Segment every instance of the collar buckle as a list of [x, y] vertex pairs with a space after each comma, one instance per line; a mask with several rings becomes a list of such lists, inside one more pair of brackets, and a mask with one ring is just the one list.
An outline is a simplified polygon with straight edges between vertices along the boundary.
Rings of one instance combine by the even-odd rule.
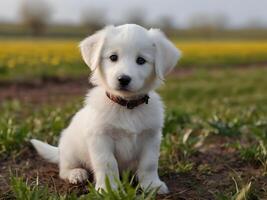
[[130, 101], [129, 100], [126, 104], [127, 109], [132, 109], [137, 106], [139, 105], [133, 103]]

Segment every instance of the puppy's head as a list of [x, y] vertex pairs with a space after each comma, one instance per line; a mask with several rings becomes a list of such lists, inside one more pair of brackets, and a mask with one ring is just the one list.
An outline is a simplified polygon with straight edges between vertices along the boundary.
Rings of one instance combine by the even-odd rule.
[[140, 26], [132, 24], [128, 24], [120, 26], [109, 26], [82, 41], [80, 45], [82, 56], [87, 65], [90, 67], [93, 73], [91, 79], [94, 84], [103, 86], [109, 92], [113, 94], [125, 97], [131, 97], [144, 94], [151, 90], [156, 88], [162, 81], [167, 73], [171, 71], [176, 64], [180, 55], [178, 50], [165, 36], [160, 30], [154, 29], [148, 30]]

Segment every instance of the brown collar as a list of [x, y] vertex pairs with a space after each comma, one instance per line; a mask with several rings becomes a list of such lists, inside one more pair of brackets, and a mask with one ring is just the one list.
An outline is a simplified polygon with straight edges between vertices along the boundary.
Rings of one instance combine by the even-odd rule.
[[128, 110], [129, 109], [132, 109], [144, 103], [148, 104], [148, 101], [149, 97], [150, 96], [146, 95], [141, 98], [133, 100], [129, 100], [123, 99], [124, 98], [118, 96], [114, 96], [111, 94], [107, 92], [106, 93], [107, 97], [114, 102], [122, 106], [126, 106]]

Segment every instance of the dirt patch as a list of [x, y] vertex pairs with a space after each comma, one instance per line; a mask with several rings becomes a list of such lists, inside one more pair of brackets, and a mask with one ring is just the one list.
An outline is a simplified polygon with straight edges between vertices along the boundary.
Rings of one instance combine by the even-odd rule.
[[[193, 170], [187, 173], [177, 173], [169, 171], [166, 176], [165, 174], [162, 178], [169, 187], [171, 193], [168, 195], [159, 195], [156, 199], [171, 199], [175, 200], [182, 199], [186, 200], [195, 199], [201, 199], [206, 200], [215, 198], [215, 194], [236, 191], [232, 177], [237, 176], [242, 176], [243, 181], [252, 181], [254, 187], [262, 188], [267, 187], [267, 177], [260, 176], [260, 171], [258, 166], [245, 163], [240, 159], [236, 152], [228, 149], [224, 147], [220, 141], [217, 145], [213, 145], [206, 148], [205, 152], [197, 152], [189, 159], [194, 162], [194, 166]], [[87, 193], [88, 189], [86, 184], [72, 185], [60, 179], [58, 175], [59, 171], [57, 165], [47, 163], [37, 155], [32, 147], [27, 147], [15, 158], [7, 158], [0, 161], [1, 178], [0, 181], [0, 194], [2, 194], [2, 199], [6, 199], [12, 197], [12, 194], [9, 185], [10, 170], [13, 174], [17, 174], [27, 180], [28, 184], [33, 184], [38, 181], [39, 185], [48, 185], [51, 192], [56, 192], [62, 194], [75, 193], [79, 195]], [[93, 182], [93, 176], [91, 175], [89, 181]], [[201, 170], [201, 166], [205, 166]]]
[[[10, 175], [21, 177], [30, 185], [35, 185], [37, 182], [40, 186], [48, 185], [51, 192], [55, 192], [61, 194], [71, 193], [73, 192], [79, 195], [87, 192], [87, 185], [85, 184], [73, 185], [59, 178], [59, 173], [58, 166], [54, 164], [51, 164], [42, 159], [35, 151], [32, 147], [27, 147], [21, 151], [19, 156], [15, 158], [10, 157], [5, 159], [0, 160], [0, 168], [1, 172], [0, 181], [0, 199], [8, 199], [12, 197], [12, 193], [9, 186], [10, 182]], [[94, 181], [92, 177], [90, 177], [90, 181]]]
[[[88, 77], [72, 78], [65, 78], [65, 79], [54, 77], [49, 78], [45, 78], [37, 80], [32, 80], [20, 82], [6, 82], [0, 81], [0, 102], [6, 100], [11, 100], [16, 99], [24, 102], [37, 104], [42, 103], [59, 103], [63, 102], [68, 98], [75, 96], [79, 96], [83, 97], [86, 93], [88, 89], [92, 87], [92, 83], [89, 83]], [[197, 72], [197, 67], [195, 68], [177, 68], [169, 75], [172, 77], [184, 77], [189, 76]], [[261, 64], [263, 65], [256, 64], [258, 65], [244, 65], [236, 66], [232, 69], [237, 70], [250, 70], [256, 68], [267, 68], [267, 64]], [[208, 71], [211, 73], [221, 72], [220, 67], [216, 68], [212, 68]]]
[[82, 77], [78, 79], [59, 79], [55, 78], [45, 79], [37, 81], [21, 82], [4, 82], [0, 83], [0, 102], [6, 100], [13, 100], [15, 99], [24, 102], [37, 104], [42, 103], [56, 103], [65, 102], [66, 98], [70, 98], [74, 96], [84, 96], [89, 88], [93, 87], [89, 82], [87, 77]]

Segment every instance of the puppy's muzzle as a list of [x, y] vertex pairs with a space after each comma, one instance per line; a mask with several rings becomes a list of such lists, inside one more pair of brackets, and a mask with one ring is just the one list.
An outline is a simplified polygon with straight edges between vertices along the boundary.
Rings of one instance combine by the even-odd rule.
[[122, 75], [117, 78], [120, 86], [120, 88], [125, 88], [129, 85], [131, 81], [131, 77], [126, 75]]

